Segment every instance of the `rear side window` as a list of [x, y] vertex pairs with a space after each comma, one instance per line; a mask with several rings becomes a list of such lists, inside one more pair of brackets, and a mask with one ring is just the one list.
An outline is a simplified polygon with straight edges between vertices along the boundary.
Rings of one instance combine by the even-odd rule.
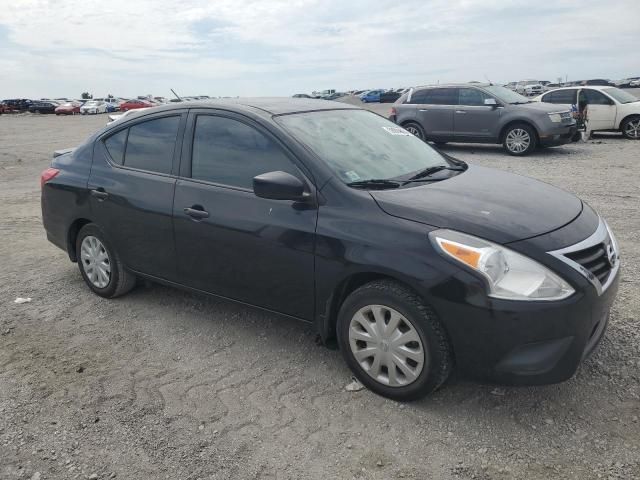
[[230, 186], [252, 189], [254, 176], [273, 171], [283, 171], [299, 177], [299, 172], [279, 146], [270, 139], [254, 128], [241, 122], [229, 118], [209, 115], [199, 115], [196, 120], [193, 144], [191, 177], [197, 179]]
[[458, 101], [458, 88], [433, 88], [421, 91], [423, 95], [420, 102], [411, 102], [414, 103], [418, 103], [436, 105], [456, 105]]
[[154, 172], [167, 174], [171, 172], [176, 141], [181, 116], [172, 116], [146, 121], [130, 127], [125, 152], [124, 166]]
[[471, 106], [484, 106], [484, 100], [491, 97], [479, 90], [474, 88], [459, 88], [458, 105]]
[[576, 94], [577, 90], [573, 89], [567, 90], [559, 90], [551, 92], [543, 96], [543, 101], [548, 103], [561, 104], [576, 104]]
[[104, 142], [106, 148], [113, 161], [118, 164], [123, 165], [125, 146], [127, 137], [128, 129], [124, 129], [107, 138]]

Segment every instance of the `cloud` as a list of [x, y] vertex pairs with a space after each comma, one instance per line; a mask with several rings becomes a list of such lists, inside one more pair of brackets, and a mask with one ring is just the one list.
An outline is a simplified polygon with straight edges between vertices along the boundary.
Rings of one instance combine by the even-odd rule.
[[127, 96], [149, 93], [167, 95], [171, 87], [184, 94], [239, 95], [282, 95], [327, 88], [347, 89], [407, 86], [434, 82], [484, 80], [485, 76], [496, 82], [533, 78], [553, 80], [559, 77], [582, 78], [596, 77], [615, 78], [639, 74], [640, 66], [634, 47], [640, 35], [640, 6], [636, 0], [619, 0], [613, 3], [589, 0], [534, 4], [529, 1], [481, 0], [364, 1], [310, 0], [164, 0], [160, 2], [149, 0], [23, 0], [9, 3], [0, 10], [0, 52], [4, 64], [0, 77], [0, 96], [74, 96], [87, 89], [99, 95], [110, 93]]

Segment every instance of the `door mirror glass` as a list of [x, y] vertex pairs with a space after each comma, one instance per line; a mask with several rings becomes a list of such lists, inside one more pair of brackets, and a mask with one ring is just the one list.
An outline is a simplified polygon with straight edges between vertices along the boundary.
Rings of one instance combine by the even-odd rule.
[[498, 105], [496, 100], [493, 98], [486, 98], [484, 101], [484, 105], [487, 106], [494, 106], [494, 107]]
[[256, 196], [263, 198], [278, 200], [289, 200], [297, 201], [305, 199], [305, 185], [300, 179], [288, 173], [280, 171], [273, 171], [253, 177], [253, 189]]

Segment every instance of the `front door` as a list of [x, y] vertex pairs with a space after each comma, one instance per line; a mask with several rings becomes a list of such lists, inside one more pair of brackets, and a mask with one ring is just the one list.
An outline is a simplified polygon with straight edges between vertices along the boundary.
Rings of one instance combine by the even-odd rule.
[[615, 128], [616, 112], [616, 107], [615, 102], [599, 91], [585, 88], [581, 90], [579, 95], [580, 103], [584, 103], [587, 109], [588, 130], [609, 130]]
[[318, 210], [315, 204], [257, 198], [252, 189], [253, 176], [272, 171], [284, 171], [297, 176], [313, 187], [284, 146], [262, 127], [239, 115], [197, 111], [190, 114], [185, 138], [193, 138], [183, 149], [181, 173], [185, 176], [177, 181], [173, 213], [180, 282], [194, 288], [308, 320], [313, 319], [314, 303], [314, 249], [316, 221]]
[[457, 139], [472, 141], [476, 139], [480, 141], [498, 138], [499, 132], [498, 125], [503, 108], [498, 106], [485, 106], [484, 101], [493, 97], [476, 88], [458, 88], [458, 104], [454, 112], [454, 123], [455, 135]]

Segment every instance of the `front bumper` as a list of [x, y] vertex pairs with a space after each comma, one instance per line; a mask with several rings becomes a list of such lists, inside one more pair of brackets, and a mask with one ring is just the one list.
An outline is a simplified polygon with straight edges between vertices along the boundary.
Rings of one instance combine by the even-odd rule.
[[561, 125], [539, 133], [539, 137], [540, 145], [546, 147], [563, 145], [574, 141], [574, 137], [577, 130], [576, 124], [575, 123], [571, 125]]

